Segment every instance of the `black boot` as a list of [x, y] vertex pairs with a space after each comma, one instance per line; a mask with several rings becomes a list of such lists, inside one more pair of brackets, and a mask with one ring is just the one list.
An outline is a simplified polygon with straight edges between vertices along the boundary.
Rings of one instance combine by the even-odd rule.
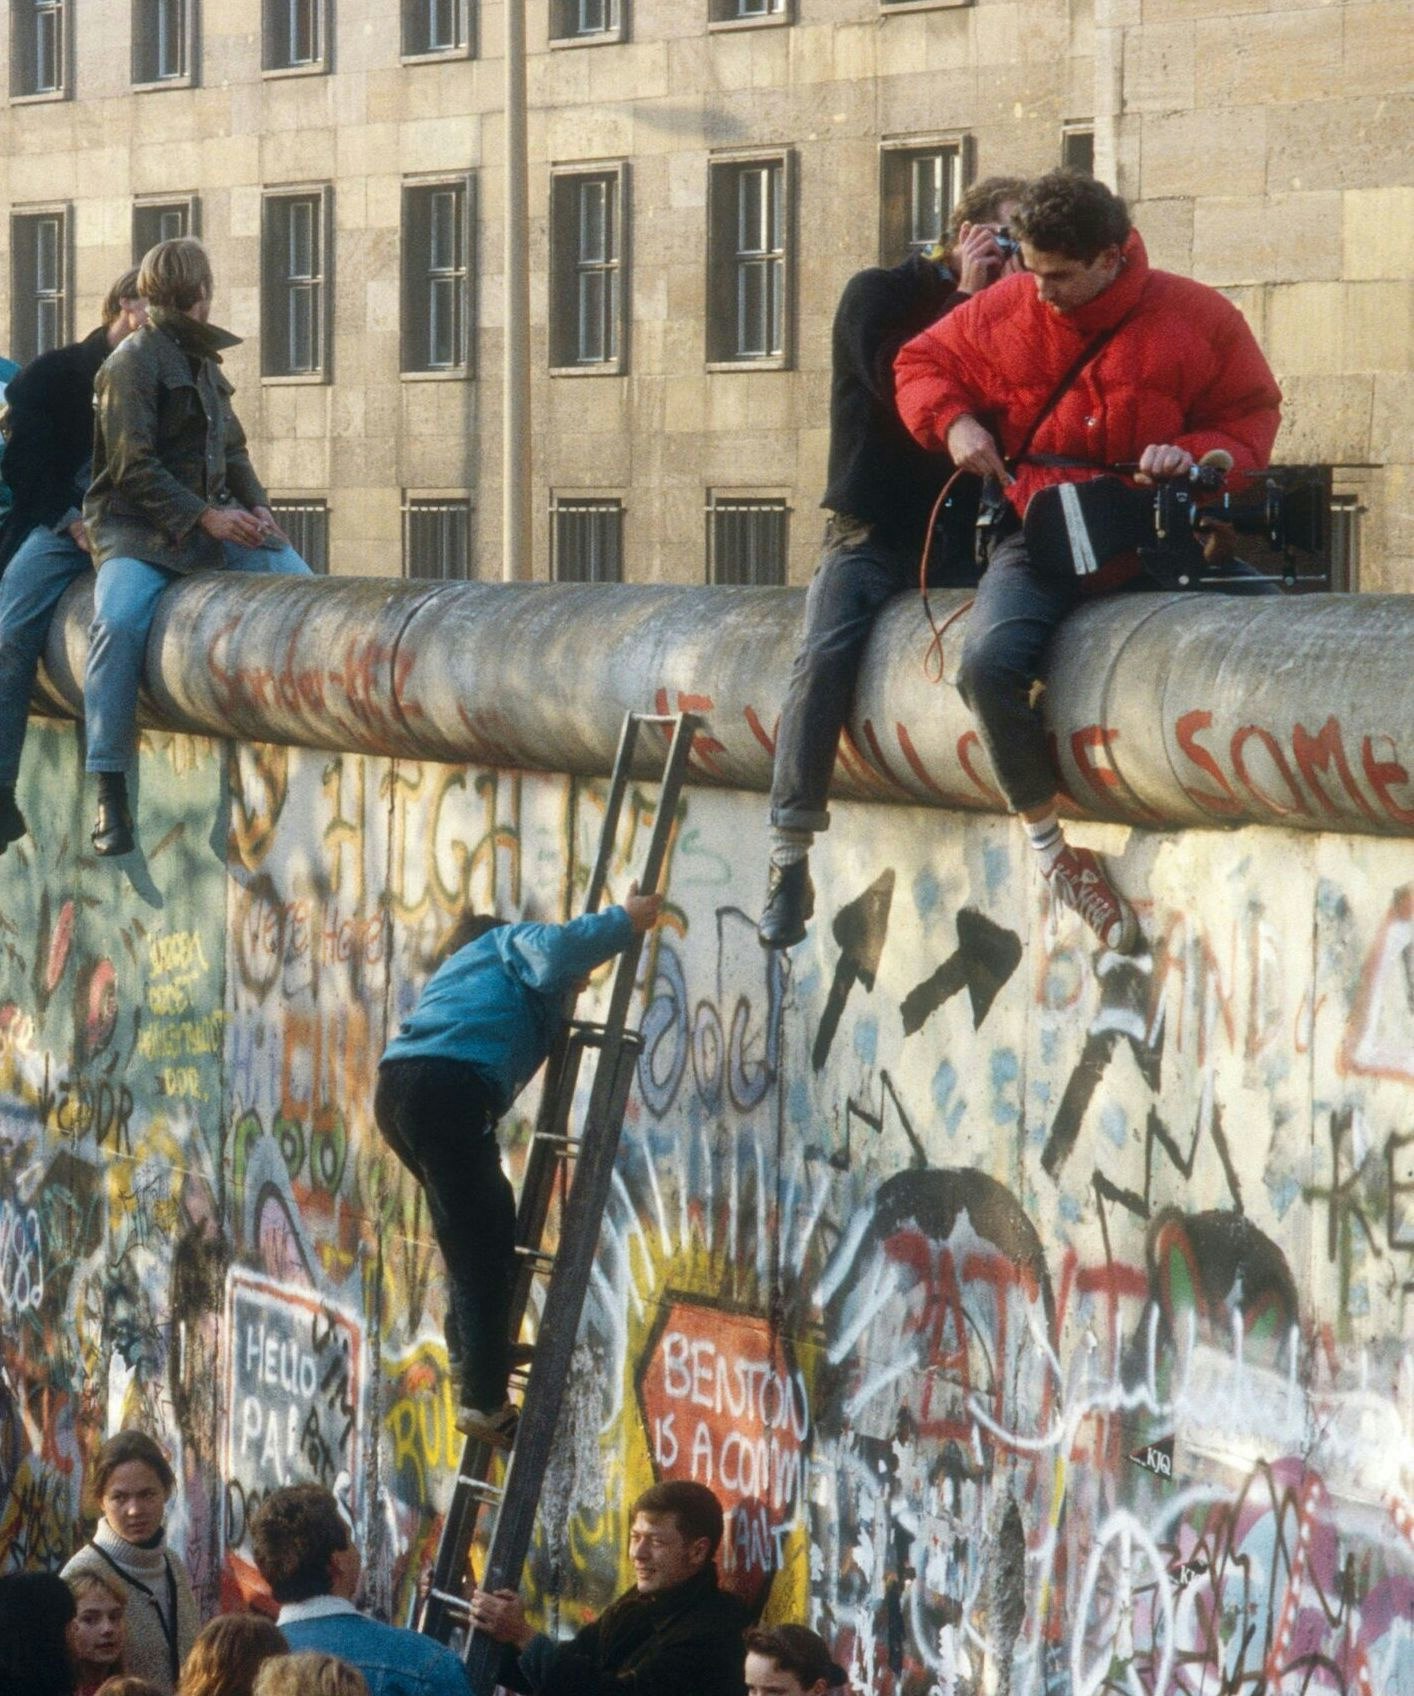
[[769, 866], [767, 900], [758, 924], [758, 938], [763, 947], [774, 949], [788, 948], [800, 942], [806, 936], [806, 924], [814, 913], [814, 893], [807, 858], [801, 859], [783, 868], [773, 863]]
[[101, 857], [116, 857], [132, 852], [135, 846], [133, 823], [128, 800], [125, 774], [119, 772], [103, 772], [98, 774], [98, 809], [91, 839], [94, 852]]
[[13, 843], [27, 834], [26, 821], [16, 802], [14, 787], [0, 785], [0, 855]]

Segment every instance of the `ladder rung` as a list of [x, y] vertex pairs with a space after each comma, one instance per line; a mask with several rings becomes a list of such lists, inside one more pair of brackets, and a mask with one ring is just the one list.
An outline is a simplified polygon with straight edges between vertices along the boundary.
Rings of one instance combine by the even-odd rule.
[[504, 1497], [504, 1487], [464, 1474], [458, 1474], [457, 1485], [489, 1502], [496, 1503]]
[[560, 1154], [565, 1155], [576, 1152], [582, 1145], [582, 1139], [559, 1133], [537, 1133], [533, 1136], [535, 1141], [552, 1147]]
[[547, 1274], [554, 1270], [555, 1264], [555, 1256], [546, 1251], [526, 1245], [516, 1245], [515, 1254], [523, 1260], [532, 1263], [537, 1269]]
[[432, 1588], [428, 1591], [429, 1598], [440, 1603], [449, 1609], [460, 1613], [466, 1617], [470, 1617], [470, 1603], [463, 1597], [454, 1593]]

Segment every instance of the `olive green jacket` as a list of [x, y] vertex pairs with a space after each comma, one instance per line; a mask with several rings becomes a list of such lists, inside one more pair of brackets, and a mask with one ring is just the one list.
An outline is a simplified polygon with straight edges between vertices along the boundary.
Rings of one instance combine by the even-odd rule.
[[239, 344], [240, 337], [176, 312], [154, 309], [151, 322], [124, 340], [102, 366], [95, 381], [95, 428], [93, 476], [83, 507], [96, 565], [122, 555], [181, 573], [221, 567], [226, 562], [222, 544], [197, 523], [206, 508], [236, 502], [248, 508], [268, 505], [268, 498], [251, 465], [244, 433], [231, 404], [234, 388], [220, 369], [220, 351]]

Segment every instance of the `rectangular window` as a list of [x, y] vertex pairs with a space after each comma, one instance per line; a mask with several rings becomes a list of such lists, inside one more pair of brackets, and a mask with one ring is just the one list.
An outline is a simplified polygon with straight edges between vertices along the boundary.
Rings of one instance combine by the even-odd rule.
[[11, 95], [17, 98], [62, 95], [65, 91], [66, 57], [65, 27], [66, 15], [64, 0], [11, 0]]
[[325, 68], [326, 0], [264, 0], [263, 31], [263, 69], [270, 71]]
[[193, 76], [193, 50], [196, 26], [196, 0], [134, 0], [132, 22], [133, 81], [141, 85], [190, 81]]
[[553, 575], [555, 580], [588, 583], [622, 582], [623, 503], [619, 498], [553, 495], [551, 501]]
[[709, 0], [709, 24], [726, 24], [764, 20], [787, 21], [790, 17], [788, 0]]
[[926, 252], [945, 238], [948, 220], [963, 187], [963, 146], [960, 140], [951, 139], [919, 145], [888, 145], [881, 152], [880, 205], [881, 209], [880, 254], [883, 264], [897, 264], [910, 253]]
[[1068, 125], [1062, 131], [1061, 165], [1089, 175], [1094, 175], [1094, 136], [1092, 127], [1088, 125]]
[[708, 360], [713, 363], [781, 362], [786, 357], [789, 277], [788, 228], [788, 157], [712, 163], [709, 181], [709, 283]]
[[270, 195], [265, 198], [262, 245], [262, 371], [265, 376], [301, 376], [327, 379], [329, 336], [328, 242], [332, 190], [326, 188]]
[[470, 501], [464, 498], [441, 498], [405, 497], [403, 510], [404, 574], [408, 578], [465, 579], [469, 574], [470, 540]]
[[627, 167], [590, 172], [557, 172], [552, 175], [551, 235], [552, 302], [551, 315], [551, 363], [554, 368], [622, 371], [625, 324], [622, 224]]
[[294, 549], [315, 572], [328, 573], [328, 527], [329, 509], [326, 501], [320, 498], [272, 498], [270, 510]]
[[733, 491], [709, 491], [706, 510], [707, 530], [707, 575], [709, 583], [758, 586], [782, 586], [786, 579], [789, 507], [783, 498], [740, 495]]
[[469, 180], [461, 178], [441, 183], [405, 185], [403, 193], [402, 368], [405, 372], [467, 374], [470, 363], [470, 249]]
[[402, 0], [402, 56], [419, 57], [438, 53], [455, 54], [465, 53], [469, 46], [469, 7], [472, 0]]
[[135, 264], [139, 264], [146, 253], [160, 242], [199, 234], [199, 202], [195, 195], [176, 199], [136, 202], [133, 208], [133, 256]]
[[596, 37], [622, 39], [623, 0], [551, 0], [550, 39], [561, 41]]
[[50, 209], [15, 215], [11, 218], [11, 357], [22, 365], [40, 354], [72, 340], [69, 292], [68, 209]]

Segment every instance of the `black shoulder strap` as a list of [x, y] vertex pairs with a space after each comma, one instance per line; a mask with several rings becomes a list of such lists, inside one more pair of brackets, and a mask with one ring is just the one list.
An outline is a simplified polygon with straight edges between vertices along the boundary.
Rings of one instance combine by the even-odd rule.
[[149, 1586], [120, 1566], [107, 1551], [94, 1540], [89, 1545], [125, 1584], [143, 1594], [152, 1602], [168, 1651], [168, 1657], [174, 1686], [180, 1673], [177, 1587], [170, 1554], [164, 1550], [163, 1555], [170, 1617], [164, 1615], [158, 1597]]
[[1082, 372], [1126, 323], [1136, 309], [1137, 303], [1109, 327], [1102, 331], [1088, 343], [1064, 373], [1032, 420], [1016, 450], [1008, 457], [1011, 464], [1021, 463], [1041, 426], [1051, 414]]

